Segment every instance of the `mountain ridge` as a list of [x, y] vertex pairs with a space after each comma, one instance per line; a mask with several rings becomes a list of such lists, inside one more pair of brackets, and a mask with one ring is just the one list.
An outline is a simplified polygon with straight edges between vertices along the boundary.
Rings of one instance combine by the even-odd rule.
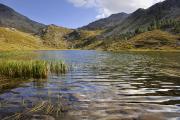
[[[146, 35], [149, 35], [149, 31], [155, 31], [150, 33], [153, 35], [159, 34], [161, 38], [173, 34], [177, 35], [176, 40], [179, 45], [180, 22], [180, 0], [165, 0], [164, 2], [157, 3], [150, 7], [146, 9], [139, 8], [131, 14], [123, 13], [112, 14], [111, 16], [93, 22], [87, 25], [77, 29], [70, 29], [54, 25], [45, 25], [34, 21], [23, 15], [22, 15], [6, 5], [0, 4], [0, 27], [11, 28], [23, 32], [39, 37], [41, 41], [44, 45], [52, 48], [61, 49], [77, 48], [80, 49], [95, 49], [102, 48], [106, 49], [109, 44], [119, 44], [123, 43], [125, 45], [126, 41], [131, 40], [135, 40], [136, 36], [141, 36], [139, 37], [147, 40], [152, 39], [159, 39], [151, 41], [161, 42], [159, 38], [152, 38], [140, 37]], [[4, 37], [0, 35], [0, 42], [2, 37]], [[160, 30], [158, 32], [153, 30]], [[0, 31], [3, 32], [4, 28]], [[171, 42], [168, 39], [167, 42]]]
[[128, 17], [129, 14], [123, 12], [121, 13], [113, 14], [110, 16], [109, 17], [100, 19], [89, 24], [78, 29], [85, 30], [98, 30], [96, 29], [100, 30], [105, 29], [109, 27], [112, 27], [116, 25], [121, 23], [124, 19]]
[[154, 20], [159, 21], [157, 20], [168, 19], [176, 19], [180, 20], [179, 18], [180, 14], [180, 1], [178, 0], [165, 0], [165, 1], [158, 3], [146, 9], [143, 9], [141, 8], [130, 14], [124, 21], [119, 24], [114, 28], [112, 28], [114, 29], [108, 28], [112, 30], [108, 30], [106, 31], [111, 31], [104, 34], [107, 36], [110, 36], [114, 34], [130, 32], [136, 31], [134, 30], [140, 27], [146, 27], [151, 24]]
[[[88, 46], [93, 46], [92, 50], [93, 49], [104, 48], [106, 51], [106, 46], [108, 46], [113, 43], [116, 44], [127, 43], [124, 41], [127, 41], [135, 37], [140, 34], [140, 37], [141, 36], [147, 35], [145, 33], [147, 32], [152, 31], [157, 29], [161, 30], [159, 32], [155, 31], [151, 33], [151, 35], [155, 35], [164, 38], [163, 35], [168, 36], [168, 32], [170, 33], [169, 35], [174, 34], [178, 36], [179, 36], [180, 32], [180, 0], [165, 0], [165, 1], [157, 3], [146, 9], [144, 9], [140, 8], [135, 11], [127, 16], [127, 17], [118, 24], [115, 25], [102, 30], [104, 31], [99, 35], [95, 37], [90, 41], [91, 40], [86, 40], [86, 46], [83, 47], [85, 48]], [[153, 39], [158, 43], [157, 41], [162, 40], [157, 37], [155, 38], [150, 38], [142, 37], [146, 40]], [[93, 24], [89, 24], [89, 25], [83, 28], [83, 30], [89, 30]], [[100, 19], [102, 20], [95, 21], [95, 23], [101, 23], [104, 19]], [[179, 43], [179, 37], [175, 37], [177, 38], [177, 43]], [[106, 18], [105, 19], [111, 19], [111, 15], [110, 17]], [[170, 47], [174, 50], [176, 48]], [[109, 24], [108, 22], [103, 24]], [[167, 40], [168, 43], [171, 40]], [[96, 42], [99, 44], [94, 44]], [[122, 48], [124, 46], [120, 45]], [[129, 49], [131, 48], [127, 47], [125, 47]], [[90, 42], [95, 41], [94, 43]], [[144, 33], [145, 34], [141, 34], [142, 33]], [[176, 45], [179, 46], [179, 44]], [[115, 16], [116, 18], [116, 13]], [[165, 31], [167, 32], [163, 32], [164, 31]], [[120, 47], [118, 48], [121, 49]], [[90, 49], [92, 48], [87, 48]]]
[[36, 22], [21, 14], [17, 12], [13, 9], [5, 5], [0, 3], [0, 27], [9, 27], [17, 29], [24, 32], [36, 34], [40, 34], [38, 33], [47, 25], [45, 25], [41, 23]]

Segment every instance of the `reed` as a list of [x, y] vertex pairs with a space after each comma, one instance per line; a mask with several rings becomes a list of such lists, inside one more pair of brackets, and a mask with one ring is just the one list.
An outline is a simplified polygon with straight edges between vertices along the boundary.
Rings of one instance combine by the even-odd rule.
[[64, 71], [67, 71], [67, 67], [66, 67], [65, 63], [64, 63], [61, 61], [49, 61], [49, 64], [51, 73], [54, 73], [58, 75], [62, 73], [64, 73]]
[[54, 61], [47, 62], [49, 61], [39, 60], [32, 60], [28, 61], [20, 60], [0, 60], [0, 76], [3, 76], [13, 78], [35, 78], [39, 79], [43, 78], [47, 78], [49, 73], [54, 73], [58, 75], [66, 72], [67, 71], [66, 66], [63, 62], [59, 61], [53, 62]]

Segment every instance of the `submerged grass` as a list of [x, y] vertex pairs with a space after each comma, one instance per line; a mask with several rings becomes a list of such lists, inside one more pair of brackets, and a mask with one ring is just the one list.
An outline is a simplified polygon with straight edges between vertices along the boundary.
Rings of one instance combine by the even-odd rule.
[[25, 60], [0, 60], [0, 76], [8, 77], [13, 78], [35, 78], [40, 79], [47, 78], [49, 73], [57, 74], [57, 75], [65, 73], [67, 70], [67, 68], [65, 64], [61, 61], [51, 61], [37, 60], [23, 61]]

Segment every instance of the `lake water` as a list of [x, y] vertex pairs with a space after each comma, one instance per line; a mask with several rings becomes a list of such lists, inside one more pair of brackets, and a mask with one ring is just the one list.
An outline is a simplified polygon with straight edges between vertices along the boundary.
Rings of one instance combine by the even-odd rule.
[[[69, 70], [67, 74], [60, 76], [52, 75], [46, 80], [38, 80], [22, 83], [17, 87], [1, 92], [0, 97], [0, 119], [8, 120], [11, 119], [38, 120], [167, 120], [180, 120], [180, 53], [160, 52], [122, 52], [118, 53], [94, 51], [86, 51], [69, 51], [37, 51], [41, 55], [36, 59], [53, 60], [64, 60], [67, 65], [68, 63]], [[64, 109], [60, 110], [58, 109], [62, 106]], [[47, 103], [46, 107], [42, 106]], [[53, 105], [49, 105], [50, 102]]]

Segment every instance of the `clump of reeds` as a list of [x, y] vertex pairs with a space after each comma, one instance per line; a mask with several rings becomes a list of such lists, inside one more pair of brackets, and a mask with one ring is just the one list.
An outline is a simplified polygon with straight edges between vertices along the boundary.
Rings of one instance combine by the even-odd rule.
[[59, 74], [64, 73], [64, 71], [67, 71], [67, 68], [65, 64], [61, 61], [49, 61], [49, 66], [51, 73], [54, 73], [58, 75]]
[[51, 62], [46, 61], [42, 60], [33, 60], [29, 61], [17, 60], [0, 60], [0, 75], [2, 76], [14, 78], [39, 78], [37, 79], [43, 78], [47, 78], [49, 73], [53, 73], [58, 74], [65, 73], [67, 69], [66, 70], [66, 65], [62, 62], [61, 61]]

